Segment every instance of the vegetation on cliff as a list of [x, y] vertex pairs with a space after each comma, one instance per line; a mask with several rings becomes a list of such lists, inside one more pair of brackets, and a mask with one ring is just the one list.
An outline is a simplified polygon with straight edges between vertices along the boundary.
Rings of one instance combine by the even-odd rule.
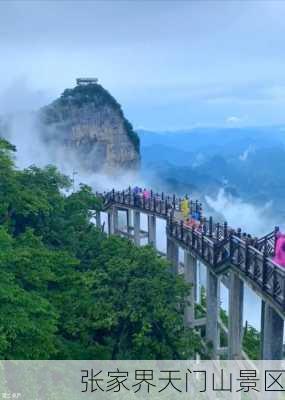
[[0, 345], [0, 359], [167, 359], [190, 358], [199, 347], [199, 339], [193, 331], [183, 328], [184, 300], [190, 289], [182, 278], [174, 276], [168, 272], [169, 264], [159, 257], [151, 247], [138, 248], [129, 241], [118, 237], [107, 237], [91, 223], [93, 211], [102, 207], [89, 186], [82, 185], [78, 192], [68, 193], [71, 182], [69, 178], [62, 175], [52, 166], [41, 169], [33, 166], [21, 171], [15, 169], [11, 155], [16, 149], [7, 142], [0, 139], [0, 265], [1, 271], [0, 294], [0, 318], [1, 322]]

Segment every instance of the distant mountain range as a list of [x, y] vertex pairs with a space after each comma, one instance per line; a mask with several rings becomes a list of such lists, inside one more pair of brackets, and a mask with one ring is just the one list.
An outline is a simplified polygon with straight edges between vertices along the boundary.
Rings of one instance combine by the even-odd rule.
[[215, 196], [221, 188], [236, 198], [241, 198], [255, 205], [262, 206], [271, 201], [274, 214], [279, 214], [281, 219], [285, 219], [285, 127], [278, 126], [274, 127], [254, 128], [199, 128], [186, 131], [166, 132], [160, 133], [142, 130], [138, 131], [141, 143], [142, 166], [144, 174], [155, 171], [152, 175], [153, 181], [157, 180], [166, 190], [175, 191], [183, 194], [190, 191], [203, 196], [207, 195]]

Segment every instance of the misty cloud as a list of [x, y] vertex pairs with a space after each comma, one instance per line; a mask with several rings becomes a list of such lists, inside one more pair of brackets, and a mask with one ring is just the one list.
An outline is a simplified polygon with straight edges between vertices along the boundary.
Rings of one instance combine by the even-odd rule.
[[30, 83], [27, 78], [23, 77], [19, 77], [12, 81], [7, 80], [9, 82], [8, 86], [0, 89], [0, 116], [4, 114], [22, 112], [26, 111], [35, 110], [47, 103], [51, 97], [42, 89], [33, 89]]
[[270, 210], [271, 205], [270, 203], [266, 204], [263, 208], [259, 208], [251, 204], [247, 203], [241, 199], [230, 196], [225, 193], [224, 189], [220, 189], [216, 198], [206, 196], [207, 204], [216, 212], [222, 215], [231, 227], [236, 228], [240, 227], [244, 231], [258, 236], [262, 236], [270, 232], [274, 226], [274, 221], [272, 221], [272, 217], [268, 215]]
[[248, 146], [248, 149], [247, 147], [241, 155], [240, 153], [239, 160], [241, 161], [245, 161], [247, 160], [249, 155], [255, 151], [255, 150], [254, 146]]

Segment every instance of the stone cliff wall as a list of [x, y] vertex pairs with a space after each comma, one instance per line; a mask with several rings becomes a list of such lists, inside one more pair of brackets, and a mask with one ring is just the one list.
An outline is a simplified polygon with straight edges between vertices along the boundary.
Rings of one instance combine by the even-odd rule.
[[55, 141], [60, 145], [65, 147], [66, 151], [73, 151], [80, 160], [84, 169], [95, 171], [104, 170], [104, 172], [113, 173], [123, 169], [132, 170], [137, 169], [140, 163], [139, 144], [139, 140], [131, 125], [124, 117], [121, 107], [116, 101], [101, 85], [95, 84], [81, 86], [77, 86], [73, 89], [67, 89], [60, 98], [56, 100], [50, 105], [43, 108], [39, 114], [44, 126], [44, 136], [46, 141]]

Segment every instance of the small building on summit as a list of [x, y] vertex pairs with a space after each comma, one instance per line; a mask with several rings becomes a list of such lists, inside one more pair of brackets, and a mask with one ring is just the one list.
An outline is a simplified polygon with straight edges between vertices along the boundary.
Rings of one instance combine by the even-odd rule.
[[98, 79], [96, 78], [77, 78], [76, 80], [76, 84], [79, 85], [98, 84], [96, 83], [98, 83]]

